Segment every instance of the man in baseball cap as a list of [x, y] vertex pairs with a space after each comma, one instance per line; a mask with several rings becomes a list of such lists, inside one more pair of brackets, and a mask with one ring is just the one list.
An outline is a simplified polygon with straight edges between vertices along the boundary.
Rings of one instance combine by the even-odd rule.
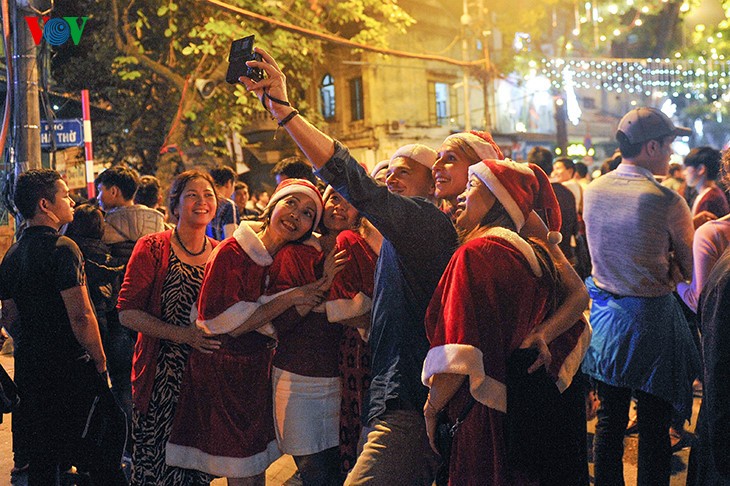
[[691, 279], [693, 224], [688, 205], [678, 193], [656, 182], [654, 175], [666, 175], [672, 150], [671, 145], [676, 136], [691, 134], [690, 130], [675, 126], [665, 114], [655, 108], [639, 108], [631, 111], [620, 121], [616, 136], [623, 159], [617, 169], [602, 176], [590, 184], [585, 191], [583, 212], [592, 264], [592, 276], [585, 280], [592, 300], [591, 320], [594, 332], [582, 369], [594, 380], [601, 403], [598, 413], [594, 449], [596, 484], [623, 484], [622, 452], [629, 404], [632, 394], [638, 399], [639, 438], [638, 484], [669, 484], [671, 457], [669, 430], [673, 414], [686, 420], [692, 413], [692, 383], [700, 370], [698, 353], [682, 311], [672, 293], [678, 280]]

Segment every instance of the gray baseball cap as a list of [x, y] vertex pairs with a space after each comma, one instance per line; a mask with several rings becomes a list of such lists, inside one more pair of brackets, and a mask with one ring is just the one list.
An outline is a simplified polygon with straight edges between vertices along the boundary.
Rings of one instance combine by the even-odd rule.
[[617, 134], [622, 133], [626, 136], [631, 144], [635, 144], [650, 140], [657, 139], [672, 135], [677, 136], [687, 136], [692, 134], [692, 130], [688, 128], [675, 126], [668, 116], [656, 108], [646, 107], [641, 107], [629, 111], [619, 122]]

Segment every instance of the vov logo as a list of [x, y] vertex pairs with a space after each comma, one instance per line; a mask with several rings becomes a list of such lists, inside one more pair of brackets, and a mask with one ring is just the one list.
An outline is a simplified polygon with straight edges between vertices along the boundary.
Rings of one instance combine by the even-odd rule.
[[[75, 45], [78, 45], [87, 21], [89, 17], [61, 17], [51, 18], [47, 16], [42, 17], [30, 16], [26, 16], [25, 19], [33, 38], [35, 45], [38, 46], [44, 37], [49, 44], [55, 46], [60, 46], [67, 42], [70, 37]], [[79, 25], [78, 19], [82, 19]], [[43, 22], [41, 27], [41, 19]]]

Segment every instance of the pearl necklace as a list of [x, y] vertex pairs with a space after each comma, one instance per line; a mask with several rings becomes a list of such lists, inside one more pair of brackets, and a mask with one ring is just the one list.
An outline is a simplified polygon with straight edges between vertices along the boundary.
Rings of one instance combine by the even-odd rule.
[[178, 232], [176, 227], [173, 232], [179, 245], [185, 252], [191, 256], [198, 256], [202, 254], [206, 251], [207, 247], [207, 243], [208, 239], [207, 236], [204, 236], [204, 241], [202, 249], [198, 252], [193, 252], [188, 249], [184, 244], [179, 236]]

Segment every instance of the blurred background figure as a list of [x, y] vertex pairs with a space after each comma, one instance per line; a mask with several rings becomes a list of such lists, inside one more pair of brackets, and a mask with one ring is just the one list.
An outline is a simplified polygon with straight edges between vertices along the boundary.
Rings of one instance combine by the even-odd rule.
[[234, 202], [231, 198], [234, 190], [234, 183], [236, 179], [236, 173], [232, 168], [225, 166], [220, 166], [209, 171], [209, 173], [215, 183], [215, 190], [218, 197], [218, 204], [217, 211], [214, 218], [209, 224], [206, 234], [217, 241], [221, 241], [226, 238], [232, 236], [238, 221], [236, 206]]
[[245, 182], [237, 181], [234, 185], [234, 201], [236, 205], [239, 222], [258, 219], [261, 213], [252, 208], [248, 208], [249, 194], [249, 187]]

